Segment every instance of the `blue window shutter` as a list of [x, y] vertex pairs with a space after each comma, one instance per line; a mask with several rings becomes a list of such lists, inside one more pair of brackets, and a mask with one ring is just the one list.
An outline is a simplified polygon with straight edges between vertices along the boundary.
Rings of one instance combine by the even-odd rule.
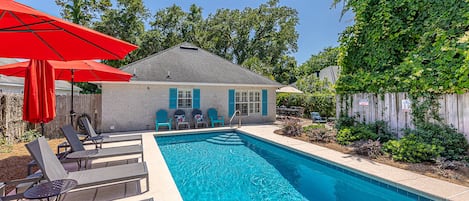
[[267, 97], [267, 91], [268, 90], [264, 89], [262, 91], [262, 114], [263, 116], [267, 116], [268, 112], [268, 109], [267, 104], [268, 106], [267, 102], [268, 104]]
[[196, 109], [200, 109], [200, 89], [193, 89], [193, 108]]
[[169, 109], [176, 109], [177, 107], [177, 88], [169, 88]]
[[229, 89], [228, 100], [228, 107], [229, 117], [230, 117], [234, 114], [235, 104], [235, 90], [233, 89]]

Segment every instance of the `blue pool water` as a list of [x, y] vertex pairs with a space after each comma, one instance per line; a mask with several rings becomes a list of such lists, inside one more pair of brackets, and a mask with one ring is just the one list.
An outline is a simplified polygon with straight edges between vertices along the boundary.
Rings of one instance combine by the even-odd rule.
[[330, 201], [339, 200], [362, 201], [386, 200], [390, 201], [431, 200], [429, 199], [363, 176], [343, 168], [332, 165], [314, 158], [308, 157], [246, 135], [237, 133], [211, 133], [207, 134], [201, 134], [174, 136], [161, 136], [155, 137], [178, 188], [184, 200], [190, 201], [195, 200], [302, 200]]

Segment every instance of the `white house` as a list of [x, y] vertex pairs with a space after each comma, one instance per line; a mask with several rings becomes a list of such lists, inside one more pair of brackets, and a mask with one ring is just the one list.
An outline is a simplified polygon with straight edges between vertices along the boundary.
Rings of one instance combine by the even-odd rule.
[[207, 109], [212, 108], [217, 109], [219, 115], [224, 116], [226, 125], [236, 110], [241, 110], [242, 123], [259, 123], [275, 121], [276, 97], [275, 90], [283, 85], [257, 74], [216, 55], [188, 43], [183, 43], [123, 67], [120, 69], [134, 75], [130, 82], [100, 82], [102, 89], [102, 132], [155, 129], [155, 112], [160, 109], [166, 109], [171, 117], [176, 109], [183, 109], [189, 117], [193, 109], [200, 109], [207, 117]]

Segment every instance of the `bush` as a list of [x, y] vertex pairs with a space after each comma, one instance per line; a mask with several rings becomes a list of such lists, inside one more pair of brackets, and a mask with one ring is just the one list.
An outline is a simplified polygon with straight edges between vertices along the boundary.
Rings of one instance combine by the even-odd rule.
[[299, 123], [299, 120], [295, 119], [287, 119], [285, 122], [284, 130], [284, 134], [288, 136], [300, 136], [302, 133], [302, 127]]
[[368, 129], [377, 134], [378, 138], [378, 140], [382, 143], [386, 142], [393, 139], [396, 139], [396, 136], [391, 132], [387, 123], [388, 122], [382, 121], [375, 121], [375, 122], [368, 124], [367, 125]]
[[30, 142], [37, 138], [41, 136], [41, 134], [36, 130], [29, 130], [25, 132], [21, 136], [19, 140], [21, 141], [19, 142], [26, 142], [24, 143]]
[[371, 139], [372, 140], [376, 140], [378, 137], [378, 135], [369, 130], [365, 124], [359, 124], [357, 125], [349, 128], [345, 128], [339, 131], [339, 132], [336, 137], [336, 141], [340, 144], [345, 145], [351, 144], [349, 143], [360, 140], [367, 140]]
[[444, 147], [444, 150], [441, 154], [441, 156], [449, 160], [467, 160], [468, 158], [467, 152], [469, 147], [468, 143], [463, 134], [458, 133], [456, 129], [450, 126], [430, 123], [425, 123], [420, 125], [417, 125], [415, 130], [405, 130], [405, 134], [408, 135], [413, 134], [418, 137], [418, 141], [428, 144]]
[[325, 128], [321, 128], [317, 129], [311, 130], [306, 131], [306, 135], [308, 136], [310, 141], [317, 142], [329, 143], [334, 141], [335, 137], [336, 137], [334, 132], [330, 131]]
[[388, 153], [392, 155], [393, 160], [402, 161], [406, 162], [417, 163], [425, 161], [433, 161], [437, 159], [443, 151], [445, 149], [441, 146], [428, 144], [420, 141], [418, 137], [412, 134], [406, 136], [399, 140], [391, 140], [383, 144], [383, 151]]
[[344, 116], [340, 116], [337, 120], [335, 124], [336, 129], [338, 130], [342, 130], [344, 128], [348, 128], [353, 127], [356, 123], [355, 119], [354, 117]]
[[358, 154], [370, 157], [371, 158], [377, 158], [377, 157], [382, 155], [382, 147], [380, 141], [376, 140], [376, 141], [371, 140], [363, 141], [365, 140], [361, 140], [356, 142], [351, 145], [355, 148], [354, 151]]
[[11, 152], [12, 148], [12, 146], [6, 139], [6, 137], [1, 134], [0, 135], [0, 153], [7, 153]]
[[304, 127], [303, 128], [304, 131], [306, 132], [311, 131], [317, 129], [324, 129], [325, 127], [325, 125], [323, 124], [314, 124]]

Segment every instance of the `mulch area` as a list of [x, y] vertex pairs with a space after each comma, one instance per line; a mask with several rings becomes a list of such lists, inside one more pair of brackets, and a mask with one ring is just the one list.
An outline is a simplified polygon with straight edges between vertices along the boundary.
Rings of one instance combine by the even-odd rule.
[[[447, 181], [453, 183], [469, 187], [469, 167], [466, 166], [456, 170], [444, 169], [438, 168], [438, 166], [434, 164], [430, 163], [419, 163], [415, 164], [395, 161], [388, 157], [383, 156], [373, 159], [361, 155], [358, 157], [366, 158], [373, 161], [403, 169], [411, 171], [420, 174], [439, 179]], [[331, 149], [344, 153], [359, 156], [354, 153], [352, 147], [343, 146], [336, 143], [325, 143], [311, 142], [308, 136], [304, 133], [300, 136], [292, 137], [294, 138]], [[300, 124], [303, 126], [311, 125], [312, 124], [311, 120], [307, 119], [300, 119]], [[281, 135], [283, 134], [282, 128], [278, 130], [273, 133]], [[276, 121], [276, 124], [281, 125], [284, 123], [280, 119]]]
[[[4, 153], [0, 153], [0, 181], [9, 181], [15, 179], [19, 179], [27, 177], [27, 164], [33, 159], [30, 155], [25, 146], [26, 143], [17, 143], [12, 146], [9, 152]], [[66, 140], [63, 138], [59, 138], [61, 139], [56, 139], [48, 140], [49, 145], [55, 153], [58, 144], [59, 144]], [[36, 167], [33, 171], [37, 171]]]

